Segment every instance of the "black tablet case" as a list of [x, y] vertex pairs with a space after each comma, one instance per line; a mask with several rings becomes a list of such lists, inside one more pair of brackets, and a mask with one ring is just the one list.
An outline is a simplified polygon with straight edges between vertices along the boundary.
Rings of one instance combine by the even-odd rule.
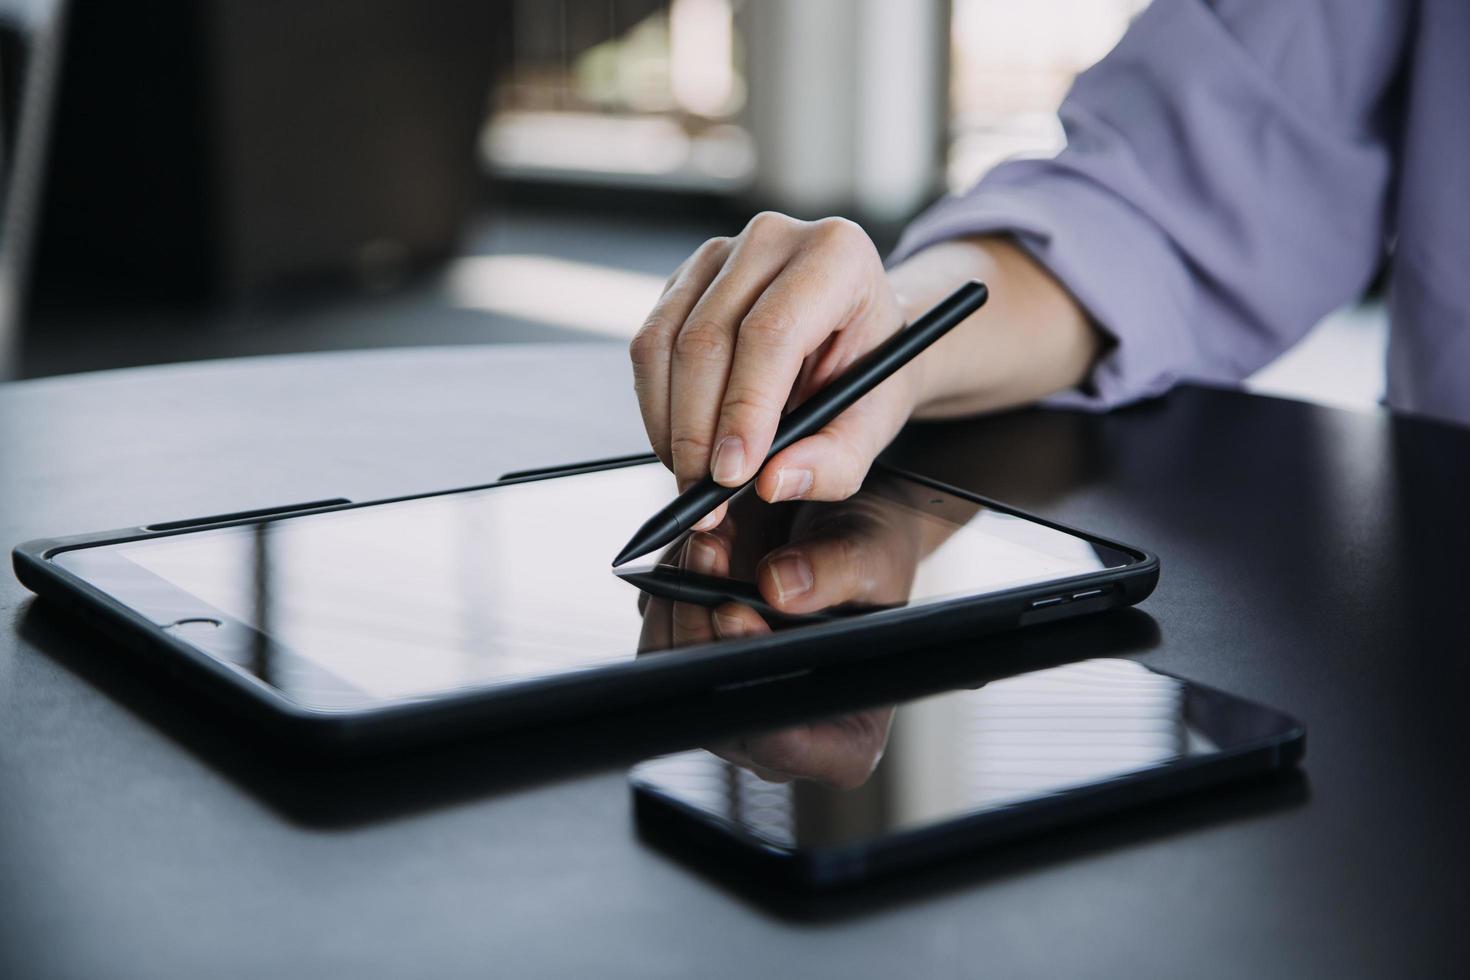
[[[1160, 575], [1157, 556], [1033, 515], [903, 470], [892, 472], [938, 490], [1125, 552], [1139, 559], [1134, 565], [977, 597], [963, 597], [712, 645], [685, 648], [672, 655], [643, 657], [555, 676], [352, 710], [323, 711], [302, 706], [254, 676], [216, 660], [49, 560], [72, 549], [152, 539], [185, 533], [537, 481], [654, 462], [653, 455], [637, 455], [510, 473], [490, 484], [362, 503], [328, 500], [27, 542], [12, 550], [16, 576], [29, 590], [100, 630], [295, 746], [335, 752], [395, 747], [550, 720], [857, 659], [892, 654], [939, 642], [1136, 604], [1151, 594]], [[1081, 600], [1036, 605], [1084, 589], [1103, 588], [1102, 594]]]

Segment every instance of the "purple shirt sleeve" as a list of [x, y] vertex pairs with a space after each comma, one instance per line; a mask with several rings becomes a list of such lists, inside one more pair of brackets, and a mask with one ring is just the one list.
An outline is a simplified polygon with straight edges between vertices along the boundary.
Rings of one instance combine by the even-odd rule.
[[1060, 109], [1068, 146], [1054, 159], [1002, 163], [966, 194], [943, 200], [917, 219], [899, 242], [893, 262], [944, 239], [1006, 232], [1057, 277], [1112, 341], [1084, 387], [1052, 398], [1052, 402], [1103, 409], [1161, 393], [1180, 378], [1236, 382], [1287, 349], [1324, 315], [1362, 292], [1384, 255], [1389, 218], [1396, 87], [1411, 2], [1391, 0], [1154, 0], [1111, 54], [1078, 78]]

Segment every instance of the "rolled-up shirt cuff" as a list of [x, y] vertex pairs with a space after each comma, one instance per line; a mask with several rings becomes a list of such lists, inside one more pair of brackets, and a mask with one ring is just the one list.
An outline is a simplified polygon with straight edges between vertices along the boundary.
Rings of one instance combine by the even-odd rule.
[[1045, 399], [1051, 405], [1104, 410], [1164, 393], [1200, 359], [1187, 331], [1193, 286], [1171, 242], [1143, 213], [1089, 178], [1052, 160], [1024, 160], [1001, 164], [965, 196], [947, 198], [926, 211], [907, 229], [888, 262], [893, 265], [941, 241], [987, 234], [1008, 234], [1066, 288], [1110, 341], [1084, 384]]

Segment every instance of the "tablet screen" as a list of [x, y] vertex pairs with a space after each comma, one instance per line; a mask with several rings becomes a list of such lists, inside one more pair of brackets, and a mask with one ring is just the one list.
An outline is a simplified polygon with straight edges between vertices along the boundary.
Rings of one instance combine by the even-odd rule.
[[[525, 680], [802, 624], [833, 615], [871, 615], [888, 608], [985, 593], [1132, 563], [1132, 556], [876, 469], [859, 493], [845, 502], [765, 504], [749, 492], [732, 502], [727, 520], [713, 533], [686, 536], [667, 550], [614, 572], [609, 563], [637, 526], [672, 497], [671, 476], [659, 465], [648, 464], [58, 553], [54, 560], [214, 657], [255, 674], [299, 703], [318, 708], [355, 707]], [[701, 586], [679, 602], [681, 582]]]

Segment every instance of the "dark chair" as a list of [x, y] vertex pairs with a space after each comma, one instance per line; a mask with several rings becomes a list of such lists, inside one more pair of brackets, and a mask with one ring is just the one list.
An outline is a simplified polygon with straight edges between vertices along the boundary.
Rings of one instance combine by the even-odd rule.
[[306, 286], [353, 286], [364, 278], [393, 277], [452, 254], [480, 184], [475, 149], [485, 114], [504, 5], [493, 0], [313, 0], [303, 3], [261, 3], [256, 0], [152, 0], [143, 4], [101, 0], [73, 0], [67, 27], [67, 64], [60, 86], [54, 151], [37, 254], [35, 303], [44, 310], [198, 309]]
[[61, 52], [66, 0], [0, 0], [0, 381], [15, 376], [36, 216], [39, 206], [55, 83]]

